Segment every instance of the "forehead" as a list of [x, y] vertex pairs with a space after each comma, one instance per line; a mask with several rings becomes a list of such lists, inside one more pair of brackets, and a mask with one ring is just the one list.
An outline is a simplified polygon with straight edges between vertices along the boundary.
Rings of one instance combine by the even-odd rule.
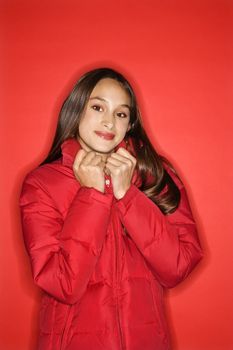
[[90, 96], [90, 98], [96, 97], [100, 97], [110, 101], [117, 102], [120, 104], [130, 104], [130, 98], [129, 94], [121, 84], [117, 81], [113, 79], [109, 78], [104, 78], [99, 81], [94, 88]]

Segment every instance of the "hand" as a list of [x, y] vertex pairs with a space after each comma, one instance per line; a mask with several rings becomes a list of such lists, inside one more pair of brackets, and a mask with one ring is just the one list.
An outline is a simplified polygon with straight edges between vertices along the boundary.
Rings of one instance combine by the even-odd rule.
[[100, 192], [104, 192], [105, 185], [104, 172], [104, 168], [105, 164], [102, 160], [101, 156], [97, 155], [93, 151], [89, 152], [85, 151], [86, 150], [81, 149], [77, 154], [74, 161], [73, 168], [74, 174], [78, 181], [80, 182], [81, 186], [85, 186], [90, 188], [94, 188], [100, 191]]
[[111, 175], [112, 182], [114, 195], [117, 199], [121, 199], [125, 194], [131, 185], [131, 181], [136, 164], [136, 160], [127, 150], [123, 148], [119, 148], [116, 153], [112, 153], [110, 157], [107, 160], [105, 167], [106, 172]]

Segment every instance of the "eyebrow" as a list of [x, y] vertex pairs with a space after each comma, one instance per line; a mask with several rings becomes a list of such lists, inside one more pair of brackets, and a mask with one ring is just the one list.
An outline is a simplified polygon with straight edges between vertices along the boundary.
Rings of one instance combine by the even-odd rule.
[[[93, 96], [95, 97], [91, 97], [89, 100], [97, 99], [101, 101], [103, 101], [107, 103], [110, 103], [105, 99], [104, 98], [97, 96]], [[128, 108], [130, 111], [130, 106], [127, 104], [121, 104], [120, 106]]]

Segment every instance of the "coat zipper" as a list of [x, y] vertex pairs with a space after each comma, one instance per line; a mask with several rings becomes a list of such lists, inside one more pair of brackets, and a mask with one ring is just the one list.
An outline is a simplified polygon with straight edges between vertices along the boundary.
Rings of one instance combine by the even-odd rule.
[[[121, 327], [120, 318], [119, 304], [118, 293], [117, 288], [119, 283], [119, 279], [118, 274], [119, 276], [118, 267], [118, 241], [117, 234], [115, 231], [114, 226], [118, 227], [115, 219], [115, 225], [112, 225], [112, 226], [114, 233], [115, 242], [116, 252], [115, 265], [116, 263], [116, 279], [115, 283], [116, 293], [116, 304], [117, 302], [116, 309], [117, 317], [118, 327], [120, 335], [120, 349], [122, 350], [124, 349], [123, 344], [123, 336]], [[111, 180], [111, 176], [105, 175], [105, 183], [106, 193], [112, 193], [112, 187]], [[115, 216], [113, 210], [114, 212], [113, 208], [111, 211], [111, 216], [114, 223]]]
[[124, 349], [123, 344], [123, 338], [121, 326], [120, 319], [120, 315], [119, 306], [118, 292], [117, 288], [119, 284], [119, 271], [118, 266], [119, 268], [118, 259], [118, 241], [117, 234], [114, 229], [115, 242], [116, 244], [116, 293], [117, 307], [116, 305], [117, 313], [117, 317], [119, 329], [120, 335], [120, 339], [121, 349]]
[[69, 325], [72, 315], [71, 310], [72, 312], [73, 305], [69, 305], [68, 308], [66, 317], [64, 326], [63, 331], [61, 337], [61, 345], [60, 350], [64, 350], [66, 346], [66, 341], [67, 333], [69, 329]]

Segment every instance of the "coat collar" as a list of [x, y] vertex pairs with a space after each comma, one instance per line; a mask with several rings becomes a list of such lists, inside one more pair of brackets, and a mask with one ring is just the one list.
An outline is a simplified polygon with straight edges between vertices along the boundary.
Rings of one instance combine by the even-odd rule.
[[[63, 142], [61, 146], [62, 154], [62, 164], [65, 166], [71, 167], [72, 168], [75, 157], [77, 153], [81, 148], [81, 146], [78, 140], [74, 138], [69, 138]], [[124, 140], [116, 147], [118, 148], [120, 147], [127, 148], [125, 140]]]
[[79, 142], [74, 138], [69, 138], [63, 142], [61, 146], [62, 156], [62, 164], [65, 166], [72, 168], [75, 157], [77, 153], [81, 148], [81, 146]]

